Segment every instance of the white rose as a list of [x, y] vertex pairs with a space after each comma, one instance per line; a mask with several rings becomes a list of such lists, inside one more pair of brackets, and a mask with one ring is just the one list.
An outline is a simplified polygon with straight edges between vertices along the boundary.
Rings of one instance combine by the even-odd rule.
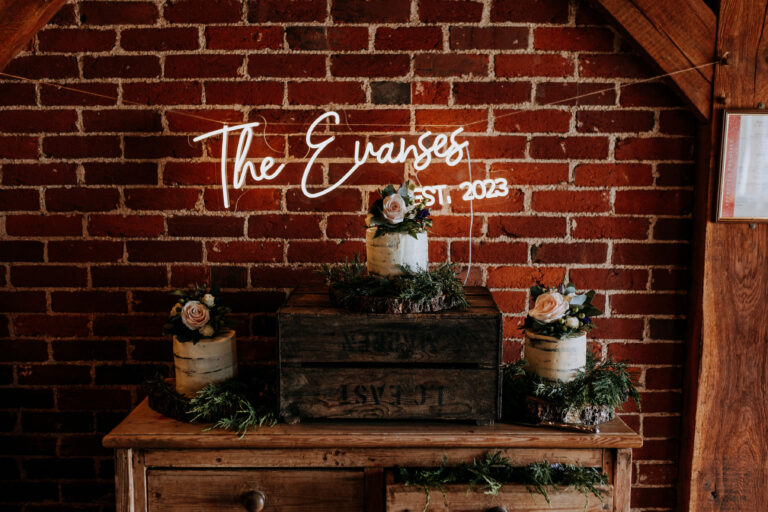
[[534, 308], [529, 312], [529, 316], [543, 323], [551, 323], [560, 319], [568, 310], [569, 306], [563, 295], [557, 292], [546, 292], [537, 297]]
[[214, 334], [214, 330], [212, 326], [210, 324], [206, 324], [208, 325], [203, 326], [199, 331], [202, 336], [206, 337], [210, 337]]
[[213, 307], [215, 303], [215, 299], [213, 295], [211, 294], [205, 294], [202, 299], [203, 303], [208, 307]]
[[575, 317], [571, 316], [571, 317], [566, 318], [565, 323], [566, 326], [570, 328], [575, 328], [579, 327], [579, 320]]
[[189, 301], [182, 307], [181, 317], [182, 321], [186, 327], [192, 330], [197, 330], [207, 324], [210, 318], [210, 314], [208, 308], [204, 305], [197, 301]]
[[406, 210], [405, 202], [399, 194], [395, 193], [384, 198], [383, 203], [383, 215], [390, 223], [395, 224], [403, 222]]

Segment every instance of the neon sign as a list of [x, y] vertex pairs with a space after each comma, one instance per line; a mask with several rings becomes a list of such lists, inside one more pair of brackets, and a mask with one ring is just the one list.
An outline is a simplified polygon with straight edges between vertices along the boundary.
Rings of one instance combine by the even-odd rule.
[[[354, 143], [354, 163], [346, 173], [334, 183], [317, 192], [308, 191], [307, 184], [313, 165], [324, 149], [335, 140], [335, 136], [328, 136], [317, 142], [313, 141], [314, 131], [323, 120], [330, 119], [337, 125], [341, 122], [338, 113], [331, 111], [322, 114], [314, 120], [306, 132], [305, 141], [312, 152], [302, 175], [301, 190], [306, 197], [315, 198], [330, 193], [349, 179], [367, 160], [374, 158], [379, 164], [394, 163], [404, 163], [411, 157], [414, 169], [419, 171], [428, 167], [434, 158], [443, 159], [447, 165], [453, 167], [460, 163], [470, 144], [466, 141], [460, 142], [455, 139], [464, 129], [460, 127], [449, 134], [436, 134], [429, 144], [433, 132], [427, 131], [418, 137], [416, 144], [408, 144], [401, 136], [399, 143], [387, 142], [377, 147], [369, 141], [363, 146], [359, 140]], [[256, 163], [247, 157], [254, 135], [253, 129], [260, 125], [259, 121], [232, 126], [225, 126], [221, 129], [206, 133], [195, 138], [195, 142], [221, 135], [222, 143], [220, 170], [224, 207], [229, 209], [228, 172], [228, 140], [230, 132], [240, 132], [234, 159], [232, 187], [240, 190], [248, 175], [256, 182], [275, 179], [285, 168], [285, 162], [273, 169], [276, 160], [271, 157], [263, 158], [257, 168]], [[507, 180], [502, 178], [462, 182], [459, 189], [466, 189], [461, 198], [465, 201], [503, 197], [508, 194]], [[451, 199], [447, 185], [421, 186], [416, 189], [417, 196], [426, 199], [428, 207], [436, 203], [450, 205]]]

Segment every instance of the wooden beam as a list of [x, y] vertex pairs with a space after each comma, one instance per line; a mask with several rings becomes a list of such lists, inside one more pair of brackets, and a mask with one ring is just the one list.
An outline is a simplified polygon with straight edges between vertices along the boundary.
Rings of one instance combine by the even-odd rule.
[[721, 0], [717, 34], [717, 53], [728, 55], [727, 64], [718, 66], [714, 78], [714, 106], [708, 130], [702, 130], [700, 145], [705, 153], [700, 162], [701, 171], [696, 184], [695, 237], [695, 258], [693, 268], [687, 374], [685, 387], [686, 427], [681, 462], [680, 495], [681, 509], [693, 512], [732, 512], [768, 510], [768, 400], [768, 224], [714, 223], [719, 175], [719, 155], [724, 109], [754, 109], [761, 103], [768, 103], [768, 67], [764, 58], [767, 52], [768, 0]]
[[[594, 0], [595, 4], [611, 17], [631, 40], [666, 73], [710, 63], [715, 59], [716, 30], [717, 22], [716, 16], [703, 0], [676, 0], [670, 3], [657, 0]], [[676, 90], [702, 121], [708, 120], [711, 112], [713, 68], [709, 66], [693, 71], [672, 75], [670, 79]]]
[[9, 62], [22, 50], [40, 28], [45, 25], [67, 0], [0, 0], [0, 70], [4, 69]]

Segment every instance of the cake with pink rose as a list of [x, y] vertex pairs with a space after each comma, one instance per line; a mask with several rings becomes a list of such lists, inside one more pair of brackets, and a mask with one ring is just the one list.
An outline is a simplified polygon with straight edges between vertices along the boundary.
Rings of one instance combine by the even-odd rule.
[[387, 277], [402, 275], [404, 266], [415, 272], [428, 270], [428, 242], [427, 229], [432, 226], [432, 220], [424, 200], [418, 201], [414, 196], [415, 186], [407, 182], [397, 188], [392, 184], [378, 191], [380, 196], [371, 206], [369, 210], [366, 233], [366, 266], [369, 273]]

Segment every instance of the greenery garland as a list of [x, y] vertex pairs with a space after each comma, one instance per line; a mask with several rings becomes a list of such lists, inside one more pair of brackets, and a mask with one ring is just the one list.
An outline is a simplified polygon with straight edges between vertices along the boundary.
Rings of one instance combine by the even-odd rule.
[[631, 398], [640, 409], [641, 399], [635, 383], [628, 371], [628, 363], [615, 361], [611, 358], [598, 362], [592, 353], [588, 350], [586, 370], [580, 372], [575, 379], [569, 382], [547, 380], [528, 370], [525, 359], [503, 366], [503, 416], [507, 419], [520, 419], [518, 415], [524, 412], [526, 395], [544, 400], [557, 407], [580, 410], [588, 406], [596, 406], [621, 409], [622, 403]]
[[602, 502], [599, 486], [608, 485], [608, 476], [598, 468], [567, 464], [551, 464], [546, 461], [536, 462], [520, 467], [512, 465], [508, 458], [504, 457], [500, 451], [488, 452], [481, 460], [473, 459], [471, 464], [463, 463], [456, 466], [448, 466], [446, 457], [441, 466], [436, 468], [399, 468], [397, 481], [409, 486], [419, 486], [424, 490], [426, 497], [424, 512], [429, 508], [431, 490], [440, 490], [445, 500], [445, 485], [457, 483], [467, 483], [469, 491], [478, 486], [485, 494], [496, 495], [507, 484], [521, 484], [526, 486], [531, 493], [536, 492], [540, 494], [551, 504], [548, 492], [560, 488], [572, 488], [582, 493], [586, 499], [585, 510], [587, 506], [590, 494], [596, 496]]
[[269, 396], [256, 396], [248, 384], [236, 378], [217, 384], [211, 384], [200, 390], [191, 398], [179, 394], [171, 384], [162, 378], [155, 378], [146, 383], [149, 393], [149, 405], [155, 411], [177, 420], [192, 423], [212, 423], [205, 431], [219, 428], [234, 431], [241, 437], [249, 430], [264, 426], [274, 426], [277, 422], [274, 408], [263, 404], [272, 402]]

